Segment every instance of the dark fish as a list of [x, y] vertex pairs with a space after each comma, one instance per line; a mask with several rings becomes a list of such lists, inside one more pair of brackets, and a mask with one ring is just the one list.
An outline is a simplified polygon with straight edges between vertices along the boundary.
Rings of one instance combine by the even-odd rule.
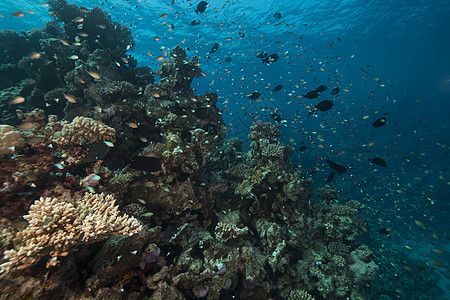
[[202, 107], [197, 109], [196, 108], [194, 115], [198, 118], [203, 120], [209, 118], [211, 113], [210, 109], [206, 107]]
[[202, 22], [200, 20], [196, 19], [197, 20], [193, 20], [190, 24], [192, 26], [196, 26], [200, 24]]
[[306, 146], [301, 146], [301, 148], [300, 146], [298, 150], [300, 151], [304, 151], [308, 149], [308, 147]]
[[281, 122], [282, 119], [281, 116], [275, 113], [270, 113], [270, 115], [274, 121], [275, 120], [277, 122]]
[[320, 94], [321, 93], [316, 90], [312, 90], [314, 91], [309, 91], [306, 95], [302, 95], [305, 97], [309, 99], [313, 99], [318, 97]]
[[155, 172], [160, 170], [161, 168], [161, 160], [157, 158], [153, 157], [141, 156], [137, 156], [133, 157], [131, 162], [130, 165], [131, 168], [143, 171], [151, 172]]
[[377, 232], [381, 234], [389, 234], [389, 232], [388, 228], [381, 228], [376, 231]]
[[335, 87], [331, 92], [332, 95], [338, 94], [340, 91], [339, 87]]
[[316, 106], [319, 111], [327, 111], [331, 109], [333, 105], [334, 105], [332, 101], [328, 100], [324, 100], [322, 101], [318, 104]]
[[265, 51], [262, 52], [257, 55], [257, 58], [264, 58], [269, 54]]
[[202, 13], [206, 10], [208, 3], [205, 1], [201, 1], [197, 6], [196, 10], [195, 11], [197, 14]]
[[328, 159], [327, 160], [327, 161], [332, 169], [338, 172], [339, 175], [343, 174], [341, 173], [346, 173], [347, 171], [348, 170], [344, 167]]
[[256, 91], [252, 93], [248, 96], [250, 99], [254, 99], [253, 100], [258, 98], [261, 94], [258, 92]]
[[209, 52], [210, 54], [216, 52], [218, 50], [219, 46], [219, 44], [215, 43], [214, 44], [212, 47], [211, 51]]
[[232, 60], [231, 57], [227, 57], [225, 60], [225, 62], [230, 62]]
[[325, 91], [327, 88], [327, 86], [325, 85], [320, 85], [317, 89], [316, 87], [316, 91], [320, 93], [321, 92]]
[[369, 162], [373, 164], [375, 164], [383, 167], [387, 167], [387, 162], [384, 160], [380, 158], [374, 157], [376, 158], [369, 158]]
[[279, 19], [283, 16], [281, 14], [277, 12], [278, 13], [276, 13], [272, 16], [276, 19]]
[[378, 127], [380, 127], [386, 124], [387, 120], [385, 117], [382, 117], [378, 119], [373, 123], [373, 126], [377, 128]]
[[281, 84], [279, 85], [278, 85], [274, 88], [272, 92], [276, 92], [281, 90], [283, 87]]
[[239, 33], [240, 38], [241, 37], [245, 37], [245, 33], [241, 31]]
[[265, 63], [269, 63], [268, 64], [275, 62], [279, 59], [279, 56], [276, 54], [272, 54], [268, 56], [267, 56], [261, 60]]
[[326, 179], [325, 183], [327, 184], [333, 180], [336, 174], [335, 172], [331, 172], [327, 178]]

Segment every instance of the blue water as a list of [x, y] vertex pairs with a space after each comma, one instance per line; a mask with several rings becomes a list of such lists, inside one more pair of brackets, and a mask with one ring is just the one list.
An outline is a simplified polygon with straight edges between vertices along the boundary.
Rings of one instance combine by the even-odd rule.
[[[349, 168], [349, 174], [338, 177], [330, 184], [341, 192], [341, 199], [357, 199], [369, 206], [365, 213], [372, 230], [363, 239], [375, 252], [381, 271], [372, 286], [374, 300], [380, 291], [394, 299], [443, 299], [450, 297], [448, 276], [450, 247], [448, 242], [450, 173], [450, 38], [450, 1], [263, 1], [247, 0], [243, 1], [208, 1], [210, 5], [201, 16], [194, 12], [197, 2], [187, 1], [137, 1], [71, 1], [89, 8], [99, 5], [119, 21], [131, 28], [137, 44], [135, 50], [129, 53], [135, 57], [140, 65], [156, 69], [160, 64], [155, 57], [179, 44], [188, 50], [188, 56], [198, 55], [206, 76], [195, 80], [193, 86], [199, 94], [212, 90], [219, 95], [218, 107], [224, 110], [223, 117], [228, 126], [228, 136], [245, 138], [253, 120], [273, 121], [268, 113], [275, 111], [282, 117], [283, 142], [298, 148], [305, 144], [309, 148], [303, 152], [296, 151], [292, 157], [293, 163], [308, 171], [316, 167], [320, 169], [313, 177], [314, 187], [322, 187], [330, 169], [324, 161], [329, 158]], [[35, 1], [17, 1], [3, 0], [0, 4], [0, 29], [29, 30], [34, 27], [41, 28], [49, 19], [48, 8]], [[308, 116], [309, 111], [319, 99], [295, 98], [323, 84], [329, 88], [319, 100], [333, 99], [329, 92], [338, 85], [341, 90], [331, 110]], [[269, 65], [263, 64], [256, 52], [278, 53], [281, 59]], [[370, 165], [367, 158], [375, 156], [384, 157], [388, 164], [387, 168]], [[375, 129], [371, 123], [385, 114], [389, 124]], [[395, 236], [380, 235], [374, 231], [384, 227], [393, 228]], [[252, 102], [246, 95], [256, 91], [261, 92], [260, 102]], [[18, 10], [26, 12], [23, 18], [12, 17], [11, 13]], [[214, 43], [220, 44], [216, 53], [208, 54]], [[270, 92], [279, 83], [284, 89], [275, 93]], [[197, 26], [188, 25], [195, 18], [202, 22]], [[431, 252], [433, 248], [444, 250], [444, 255]], [[440, 261], [445, 267], [434, 266], [431, 261]], [[280, 20], [272, 16], [277, 12], [282, 13]], [[422, 222], [426, 227], [417, 226], [416, 220]], [[414, 271], [405, 270], [406, 265]], [[168, 24], [174, 25], [172, 32]]]

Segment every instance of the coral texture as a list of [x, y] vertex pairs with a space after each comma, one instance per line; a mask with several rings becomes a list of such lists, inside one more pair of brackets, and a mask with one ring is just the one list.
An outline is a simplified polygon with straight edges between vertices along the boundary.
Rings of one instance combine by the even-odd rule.
[[90, 144], [96, 142], [110, 141], [114, 141], [115, 129], [108, 126], [100, 123], [91, 118], [84, 117], [80, 116], [81, 117], [75, 117], [72, 122], [64, 125], [59, 136], [55, 137], [54, 141], [59, 145], [63, 147], [68, 147], [85, 144]]
[[248, 136], [249, 139], [252, 140], [268, 139], [270, 143], [274, 142], [279, 140], [281, 136], [281, 132], [279, 130], [280, 125], [279, 124], [275, 125], [268, 122], [262, 122], [261, 120], [257, 120], [259, 121], [254, 122], [250, 128], [251, 131]]
[[1, 272], [7, 272], [13, 269], [21, 270], [37, 262], [48, 252], [51, 258], [47, 263], [47, 267], [58, 264], [58, 256], [65, 256], [80, 243], [92, 243], [106, 238], [112, 235], [131, 235], [141, 230], [141, 224], [133, 217], [125, 215], [119, 216], [118, 206], [115, 206], [114, 196], [101, 194], [90, 194], [86, 193], [83, 198], [72, 203], [55, 198], [42, 198], [31, 205], [28, 215], [24, 216], [29, 226], [17, 234], [16, 241], [17, 245], [14, 249], [6, 250], [4, 257], [6, 261], [1, 266]]
[[0, 155], [14, 153], [15, 151], [15, 147], [23, 147], [24, 143], [23, 139], [20, 135], [20, 133], [14, 130], [14, 127], [7, 125], [0, 125]]

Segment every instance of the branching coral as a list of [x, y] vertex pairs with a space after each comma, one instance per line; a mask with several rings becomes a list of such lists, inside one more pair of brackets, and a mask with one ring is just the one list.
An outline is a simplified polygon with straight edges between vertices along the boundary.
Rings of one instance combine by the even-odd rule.
[[160, 85], [161, 88], [167, 88], [168, 90], [177, 91], [189, 97], [195, 96], [190, 85], [194, 77], [200, 77], [202, 73], [199, 64], [197, 56], [187, 60], [186, 52], [181, 47], [177, 46], [173, 50], [169, 59], [165, 61], [165, 64], [161, 66], [161, 68], [157, 70], [157, 75], [162, 78]]
[[1, 272], [8, 272], [15, 269], [20, 270], [36, 263], [48, 253], [51, 258], [47, 263], [47, 267], [58, 264], [58, 256], [65, 256], [81, 243], [91, 243], [102, 240], [112, 235], [131, 235], [141, 230], [141, 224], [133, 217], [125, 215], [119, 216], [118, 206], [115, 206], [115, 198], [110, 195], [86, 193], [82, 199], [71, 202], [63, 201], [57, 198], [41, 198], [31, 205], [28, 215], [24, 216], [29, 226], [17, 234], [15, 249], [6, 250], [4, 256], [5, 261], [1, 266]]
[[314, 296], [313, 298], [307, 291], [296, 289], [298, 290], [294, 290], [290, 291], [290, 293], [288, 297], [288, 300], [314, 300]]
[[260, 120], [259, 120], [255, 122], [254, 122], [250, 128], [251, 132], [249, 133], [248, 137], [250, 140], [257, 141], [261, 139], [268, 139], [270, 143], [278, 141], [281, 136], [281, 132], [279, 130], [280, 125], [279, 124], [275, 125], [268, 122], [265, 123]]
[[280, 143], [281, 132], [279, 130], [279, 125], [274, 125], [270, 123], [264, 123], [259, 120], [250, 127], [251, 131], [248, 136], [248, 138], [253, 141], [249, 144], [253, 149], [250, 154], [257, 159], [264, 158], [264, 159], [275, 160], [294, 153], [292, 147], [286, 146]]
[[148, 146], [146, 147], [141, 151], [141, 155], [149, 156], [159, 158], [161, 158], [164, 152], [167, 148], [167, 146], [163, 143], [158, 143], [150, 142]]
[[358, 210], [365, 207], [357, 201], [352, 200], [343, 205], [336, 203], [332, 203], [330, 206], [330, 210], [325, 214], [324, 225], [325, 229], [325, 233], [329, 238], [334, 239], [344, 239], [348, 241], [355, 240], [361, 230], [364, 230], [366, 224], [364, 219], [357, 214]]
[[242, 235], [247, 234], [249, 228], [245, 227], [239, 227], [239, 214], [236, 212], [230, 212], [230, 213], [223, 215], [218, 216], [220, 220], [215, 228], [215, 234], [218, 240], [225, 242], [231, 239], [234, 239]]
[[55, 137], [54, 140], [58, 145], [64, 148], [68, 148], [80, 145], [87, 144], [91, 144], [95, 142], [114, 141], [115, 129], [108, 126], [100, 123], [91, 118], [84, 117], [75, 117], [71, 123], [64, 125], [60, 133], [60, 135]]
[[330, 201], [338, 199], [338, 192], [335, 190], [329, 187], [323, 187], [316, 190], [317, 195], [325, 201]]
[[263, 157], [272, 158], [280, 157], [284, 155], [284, 152], [285, 146], [284, 146], [280, 143], [276, 143], [272, 144], [268, 143], [268, 140], [265, 140], [265, 142], [260, 144], [261, 148], [261, 153]]

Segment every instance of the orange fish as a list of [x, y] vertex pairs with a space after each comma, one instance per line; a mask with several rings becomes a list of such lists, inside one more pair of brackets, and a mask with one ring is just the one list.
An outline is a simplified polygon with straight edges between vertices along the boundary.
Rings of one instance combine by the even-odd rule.
[[432, 264], [436, 266], [444, 268], [444, 265], [441, 263], [437, 261], [432, 261]]
[[100, 75], [98, 73], [94, 72], [87, 71], [88, 74], [95, 79], [100, 79]]
[[76, 103], [76, 99], [73, 95], [67, 94], [63, 94], [66, 99], [67, 100], [72, 103]]
[[25, 100], [25, 98], [21, 96], [18, 96], [16, 97], [9, 102], [12, 104], [19, 104], [24, 102]]
[[426, 227], [425, 226], [421, 221], [415, 220], [415, 222], [418, 226], [422, 227]]
[[61, 43], [66, 46], [70, 45], [69, 44], [66, 40], [60, 39]]
[[33, 128], [35, 126], [34, 123], [30, 122], [25, 122], [21, 124], [18, 127], [18, 129], [23, 130], [25, 130]]
[[438, 254], [444, 254], [445, 252], [439, 249], [432, 249], [432, 251]]
[[12, 13], [13, 16], [18, 17], [24, 17], [24, 13], [20, 11], [15, 11], [17, 12]]
[[41, 54], [36, 52], [31, 52], [33, 53], [30, 53], [28, 57], [31, 59], [37, 59], [41, 57]]

